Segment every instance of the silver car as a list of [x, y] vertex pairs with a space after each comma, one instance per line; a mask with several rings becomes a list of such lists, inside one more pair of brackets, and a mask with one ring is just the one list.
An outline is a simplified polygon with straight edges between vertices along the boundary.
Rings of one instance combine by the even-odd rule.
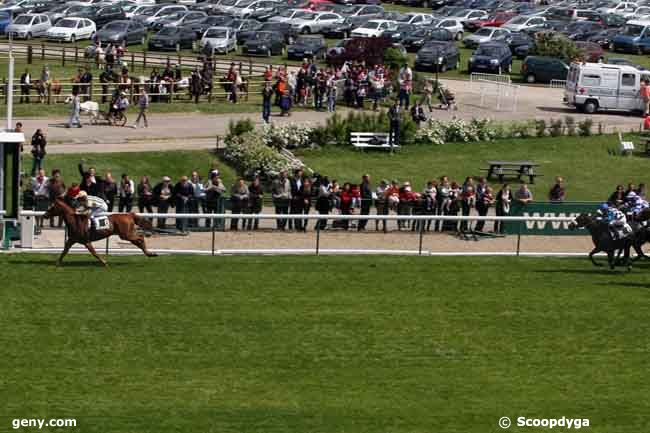
[[327, 12], [314, 12], [293, 20], [291, 26], [295, 32], [308, 34], [313, 33], [317, 33], [336, 24], [341, 24], [345, 20], [342, 16], [335, 13]]
[[43, 36], [51, 26], [51, 23], [47, 15], [43, 14], [23, 14], [16, 17], [12, 23], [5, 28], [5, 34], [9, 35], [11, 34], [13, 38], [19, 38], [30, 39], [33, 37]]
[[476, 31], [475, 33], [468, 36], [463, 39], [463, 43], [465, 47], [470, 48], [475, 48], [479, 45], [486, 42], [497, 41], [505, 41], [511, 33], [508, 29], [496, 27], [485, 26]]

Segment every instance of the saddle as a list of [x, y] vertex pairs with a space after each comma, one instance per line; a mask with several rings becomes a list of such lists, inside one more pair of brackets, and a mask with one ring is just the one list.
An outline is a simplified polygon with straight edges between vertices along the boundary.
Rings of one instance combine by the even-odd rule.
[[631, 236], [634, 232], [628, 223], [621, 228], [616, 228], [610, 227], [609, 231], [611, 236], [613, 240], [622, 240]]
[[88, 228], [91, 230], [107, 230], [111, 228], [111, 224], [108, 216], [100, 216], [98, 217], [88, 218]]

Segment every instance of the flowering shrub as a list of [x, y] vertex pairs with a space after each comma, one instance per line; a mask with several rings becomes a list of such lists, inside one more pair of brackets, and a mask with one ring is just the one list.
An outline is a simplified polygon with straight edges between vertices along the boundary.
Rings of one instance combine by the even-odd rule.
[[259, 131], [251, 131], [240, 135], [231, 137], [225, 142], [226, 146], [224, 157], [226, 161], [236, 168], [238, 172], [246, 177], [251, 177], [257, 174], [273, 177], [283, 170], [291, 170], [300, 167], [286, 159], [275, 149], [267, 145], [263, 134]]
[[313, 129], [311, 126], [293, 123], [279, 126], [269, 125], [264, 125], [261, 130], [262, 137], [266, 144], [276, 149], [281, 149], [285, 148], [290, 149], [309, 147], [312, 147], [311, 136]]
[[415, 137], [416, 141], [421, 143], [438, 145], [450, 142], [465, 142], [490, 141], [501, 137], [501, 132], [493, 123], [486, 119], [482, 120], [474, 119], [469, 122], [461, 119], [453, 119], [448, 122], [443, 122], [435, 119], [431, 119], [417, 131]]

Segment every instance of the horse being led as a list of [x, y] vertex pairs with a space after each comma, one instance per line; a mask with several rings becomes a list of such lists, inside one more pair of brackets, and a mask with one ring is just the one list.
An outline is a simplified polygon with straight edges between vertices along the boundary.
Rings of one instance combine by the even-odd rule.
[[633, 246], [636, 248], [635, 235], [633, 234], [620, 238], [615, 239], [612, 235], [608, 222], [601, 220], [590, 215], [583, 213], [578, 216], [575, 221], [570, 224], [571, 229], [581, 228], [583, 227], [587, 229], [592, 237], [594, 248], [589, 254], [589, 258], [595, 266], [602, 266], [602, 264], [596, 262], [593, 256], [599, 252], [605, 252], [608, 257], [608, 263], [611, 269], [614, 269], [616, 264], [615, 255], [618, 250], [622, 250], [624, 254], [624, 264], [631, 271], [630, 250]]
[[105, 220], [105, 226], [91, 227], [91, 216], [83, 214], [78, 214], [76, 210], [61, 198], [57, 198], [46, 212], [43, 218], [47, 219], [53, 216], [60, 216], [64, 219], [68, 234], [66, 243], [57, 263], [58, 265], [62, 264], [63, 259], [73, 245], [77, 243], [84, 245], [94, 257], [98, 259], [103, 265], [107, 265], [106, 261], [99, 256], [91, 243], [117, 234], [121, 239], [129, 241], [142, 250], [146, 256], [151, 257], [158, 256], [147, 249], [143, 235], [137, 233], [136, 226], [141, 227], [147, 230], [152, 230], [151, 222], [133, 213], [115, 214], [107, 216]]

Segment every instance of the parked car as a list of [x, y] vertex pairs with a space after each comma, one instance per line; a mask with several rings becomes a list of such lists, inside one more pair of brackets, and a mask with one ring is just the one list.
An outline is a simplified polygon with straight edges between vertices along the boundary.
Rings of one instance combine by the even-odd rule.
[[464, 28], [461, 22], [454, 18], [445, 18], [440, 20], [434, 20], [431, 24], [432, 27], [445, 29], [449, 31], [455, 35], [455, 39], [459, 41], [463, 39]]
[[499, 74], [511, 72], [512, 62], [512, 54], [509, 48], [505, 43], [497, 42], [488, 42], [479, 46], [469, 59], [468, 64], [468, 70], [470, 74], [473, 72], [485, 72]]
[[117, 20], [104, 25], [97, 33], [97, 38], [102, 44], [109, 43], [125, 45], [134, 44], [140, 44], [144, 45], [146, 40], [146, 29], [140, 22], [125, 20]]
[[598, 43], [603, 49], [614, 50], [614, 45], [613, 40], [615, 36], [619, 33], [619, 29], [606, 29], [596, 33], [588, 37], [585, 41], [591, 42]]
[[630, 66], [635, 68], [639, 70], [646, 70], [648, 69], [640, 65], [632, 62], [628, 59], [624, 58], [607, 58], [604, 62], [605, 64], [618, 65]]
[[196, 39], [196, 34], [190, 27], [174, 26], [169, 26], [160, 30], [149, 39], [148, 44], [148, 48], [153, 51], [158, 50], [170, 50], [179, 51], [184, 48], [192, 48], [193, 44]]
[[327, 46], [323, 36], [299, 36], [294, 43], [287, 48], [287, 55], [288, 59], [299, 59], [301, 60], [305, 58], [323, 58], [326, 56]]
[[399, 23], [405, 23], [412, 24], [417, 26], [421, 26], [430, 24], [434, 19], [431, 14], [417, 13], [413, 12], [409, 12], [394, 20]]
[[237, 33], [257, 29], [260, 27], [261, 23], [258, 21], [250, 19], [235, 19], [227, 25], [229, 27]]
[[200, 46], [202, 50], [206, 50], [206, 46], [208, 51], [213, 52], [227, 54], [228, 52], [236, 50], [237, 44], [236, 33], [232, 28], [220, 26], [221, 27], [212, 27], [206, 30], [200, 41]]
[[94, 38], [96, 31], [96, 24], [89, 19], [83, 18], [67, 17], [62, 19], [49, 29], [46, 34], [47, 39], [54, 40], [74, 42], [80, 40]]
[[475, 19], [466, 21], [463, 23], [465, 27], [468, 31], [474, 31], [482, 27], [500, 27], [513, 17], [515, 14], [512, 12], [497, 12], [490, 15], [485, 19]]
[[[339, 24], [335, 24], [325, 29], [321, 32], [325, 37], [330, 38], [349, 38], [353, 30], [362, 26], [367, 22], [372, 19], [372, 16], [354, 16], [345, 18], [343, 22]], [[383, 32], [385, 33], [392, 29], [389, 29]], [[411, 25], [405, 24], [409, 27]]]
[[273, 55], [283, 55], [285, 48], [285, 41], [283, 36], [279, 33], [267, 31], [259, 31], [254, 34], [252, 38], [246, 40], [242, 46], [242, 53], [250, 55], [264, 55], [269, 57]]
[[336, 12], [347, 17], [360, 17], [365, 16], [369, 18], [381, 18], [382, 13], [384, 12], [384, 7], [377, 5], [365, 4], [367, 5], [359, 4], [354, 4], [340, 9]]
[[631, 52], [641, 54], [650, 51], [650, 20], [632, 20], [627, 23], [619, 34], [613, 38], [614, 51], [621, 52]]
[[451, 14], [448, 18], [454, 18], [463, 23], [467, 21], [484, 20], [488, 18], [488, 13], [482, 10], [466, 9], [462, 9]]
[[401, 43], [403, 40], [405, 38], [417, 29], [417, 27], [411, 24], [405, 23], [398, 23], [397, 25], [385, 31], [381, 36], [388, 38], [395, 43]]
[[482, 27], [474, 33], [464, 38], [463, 41], [464, 46], [468, 48], [474, 48], [483, 43], [494, 41], [507, 42], [510, 32], [509, 30], [496, 27]]
[[187, 26], [199, 22], [207, 17], [206, 13], [202, 11], [180, 11], [175, 13], [164, 16], [150, 25], [150, 30], [156, 31], [168, 26]]
[[575, 42], [577, 48], [581, 51], [583, 55], [583, 59], [588, 62], [601, 62], [604, 58], [604, 53], [603, 49], [599, 45], [595, 43], [582, 41]]
[[383, 20], [370, 20], [365, 23], [351, 32], [351, 37], [376, 37], [381, 36], [383, 32], [396, 25], [395, 21]]
[[208, 16], [203, 19], [199, 21], [188, 24], [187, 26], [193, 29], [197, 35], [197, 38], [200, 38], [205, 32], [205, 31], [211, 27], [216, 27], [227, 26], [235, 20], [232, 17], [224, 15], [215, 15], [213, 16]]
[[259, 20], [264, 20], [268, 19], [276, 13], [279, 3], [278, 1], [272, 0], [250, 0], [244, 3], [241, 3], [230, 11], [230, 14], [236, 17], [243, 18], [253, 18]]
[[633, 13], [638, 7], [637, 3], [629, 2], [615, 2], [617, 3], [612, 3], [608, 6], [602, 7], [596, 10], [601, 14], [615, 14], [623, 16], [626, 14]]
[[49, 18], [43, 14], [24, 14], [16, 17], [11, 24], [5, 27], [5, 34], [11, 34], [13, 38], [17, 38], [30, 39], [34, 37], [44, 36], [51, 26]]
[[437, 70], [440, 72], [445, 72], [449, 69], [457, 69], [460, 62], [460, 53], [456, 44], [450, 41], [427, 41], [425, 45], [417, 52], [415, 62], [415, 69], [428, 71]]
[[292, 29], [297, 32], [306, 34], [317, 33], [324, 29], [336, 24], [342, 23], [344, 19], [342, 16], [334, 13], [326, 12], [315, 12], [300, 16], [300, 17], [292, 20]]
[[139, 20], [147, 27], [149, 27], [157, 21], [165, 16], [184, 11], [188, 10], [187, 6], [182, 5], [168, 4], [161, 4], [148, 8], [144, 9], [142, 13], [138, 15], [135, 15], [133, 19]]
[[268, 22], [287, 22], [291, 23], [295, 19], [299, 18], [306, 15], [312, 13], [303, 9], [285, 9], [281, 11], [280, 10], [279, 14], [273, 17], [269, 18]]
[[50, 22], [54, 25], [61, 19], [67, 16], [67, 11], [74, 6], [66, 4], [62, 4], [51, 9], [44, 14], [48, 16]]
[[98, 6], [94, 17], [86, 17], [93, 21], [97, 26], [102, 26], [107, 23], [112, 21], [119, 20], [123, 20], [127, 18], [124, 12], [119, 6], [115, 5], [106, 5], [104, 6]]
[[516, 16], [501, 26], [503, 28], [505, 28], [513, 32], [521, 31], [525, 29], [542, 25], [546, 20], [544, 17], [536, 16]]
[[425, 27], [420, 27], [405, 37], [401, 42], [407, 51], [411, 51], [415, 52], [420, 50], [429, 40], [446, 41], [450, 41], [454, 40], [454, 35], [446, 29]]
[[328, 65], [339, 66], [348, 61], [356, 61], [363, 59], [367, 66], [373, 66], [384, 62], [384, 54], [387, 48], [398, 48], [404, 49], [401, 45], [393, 43], [389, 38], [383, 36], [375, 38], [351, 38], [346, 41], [340, 49], [334, 50], [330, 50], [327, 55], [326, 60]]
[[0, 32], [4, 33], [6, 28], [12, 21], [12, 16], [11, 12], [0, 12]]
[[258, 32], [273, 32], [279, 34], [285, 42], [285, 44], [293, 43], [294, 38], [292, 33], [290, 24], [286, 23], [276, 22], [266, 22], [262, 23], [258, 29], [249, 30], [245, 31], [241, 31], [237, 33], [237, 40], [243, 42], [251, 38]]
[[575, 41], [582, 41], [604, 29], [604, 27], [601, 23], [597, 22], [585, 21], [578, 21], [573, 23], [567, 27], [564, 33], [571, 39]]
[[526, 47], [527, 50], [534, 45], [534, 41], [533, 37], [524, 32], [511, 32], [511, 33], [508, 39], [508, 44], [511, 51], [515, 56], [517, 51], [521, 47]]
[[539, 56], [527, 56], [522, 63], [521, 70], [521, 74], [527, 83], [544, 82], [549, 82], [552, 80], [566, 80], [567, 75], [569, 70], [569, 66], [561, 60], [556, 58]]

